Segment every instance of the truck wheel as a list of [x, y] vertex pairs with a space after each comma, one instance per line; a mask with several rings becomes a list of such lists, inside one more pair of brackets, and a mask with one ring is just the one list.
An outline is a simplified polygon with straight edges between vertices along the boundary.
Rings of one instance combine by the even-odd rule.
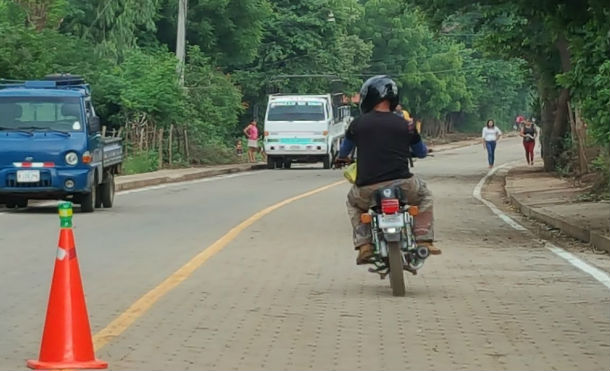
[[331, 156], [332, 155], [328, 154], [324, 157], [323, 162], [323, 168], [326, 169], [330, 169], [331, 167]]
[[28, 200], [26, 199], [14, 199], [10, 200], [7, 200], [6, 205], [6, 207], [10, 209], [19, 208], [26, 208], [28, 204]]
[[115, 193], [115, 185], [114, 178], [113, 174], [108, 173], [106, 179], [106, 181], [100, 185], [100, 191], [101, 202], [105, 208], [110, 208], [113, 206], [113, 202]]
[[96, 186], [95, 206], [95, 208], [99, 208], [102, 207], [102, 200], [100, 194], [101, 196], [102, 190], [102, 184]]
[[269, 156], [267, 156], [267, 169], [275, 169], [276, 165], [276, 161], [273, 157]]
[[81, 212], [88, 213], [93, 212], [95, 208], [97, 194], [98, 194], [97, 190], [98, 186], [92, 186], [91, 188], [91, 192], [87, 194], [83, 194], [80, 198], [80, 202]]

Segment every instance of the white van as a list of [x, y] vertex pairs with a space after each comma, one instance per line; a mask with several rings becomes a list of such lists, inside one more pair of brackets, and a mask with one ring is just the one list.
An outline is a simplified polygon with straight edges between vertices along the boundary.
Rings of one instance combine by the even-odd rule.
[[333, 105], [332, 95], [270, 95], [264, 122], [264, 148], [267, 155], [268, 168], [289, 168], [293, 162], [308, 163], [322, 162], [325, 169], [329, 169], [339, 149], [340, 143], [351, 120], [349, 106], [341, 106]]

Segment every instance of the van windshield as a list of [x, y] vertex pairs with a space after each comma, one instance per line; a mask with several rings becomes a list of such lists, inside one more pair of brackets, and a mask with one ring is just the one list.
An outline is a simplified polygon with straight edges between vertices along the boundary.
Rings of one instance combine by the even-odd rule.
[[0, 97], [0, 127], [3, 130], [40, 130], [79, 131], [83, 131], [82, 118], [82, 111], [79, 97]]
[[267, 120], [270, 121], [321, 121], [325, 120], [324, 103], [319, 101], [276, 101], [270, 103]]

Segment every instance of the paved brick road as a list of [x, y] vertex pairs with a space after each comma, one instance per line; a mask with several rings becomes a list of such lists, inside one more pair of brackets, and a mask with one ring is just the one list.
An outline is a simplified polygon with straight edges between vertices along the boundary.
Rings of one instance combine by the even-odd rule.
[[[407, 297], [391, 298], [389, 283], [354, 265], [355, 253], [350, 247], [351, 235], [344, 206], [347, 186], [339, 186], [278, 209], [252, 225], [175, 289], [165, 296], [129, 328], [97, 353], [115, 370], [184, 370], [188, 369], [253, 370], [311, 369], [316, 370], [450, 370], [607, 370], [610, 365], [610, 297], [608, 289], [588, 275], [570, 265], [533, 240], [527, 232], [516, 232], [472, 197], [472, 189], [485, 172], [484, 156], [478, 146], [438, 155], [432, 159], [417, 162], [416, 170], [425, 176], [435, 194], [438, 238], [444, 255], [432, 257], [417, 277], [408, 276]], [[127, 280], [94, 285], [88, 296], [113, 286], [115, 294], [105, 297], [104, 321], [97, 321], [99, 309], [90, 308], [96, 331], [126, 307], [112, 302], [139, 290], [140, 296], [160, 281], [156, 271], [174, 271], [174, 259], [165, 258], [172, 269], [166, 269], [154, 256], [177, 250], [182, 263], [210, 243], [191, 238], [160, 246], [151, 241], [149, 251], [136, 253], [124, 245], [138, 263], [139, 276], [148, 272], [153, 277], [147, 285]], [[341, 176], [327, 172], [297, 170], [281, 172], [301, 179], [279, 181], [283, 192], [309, 179]], [[276, 192], [277, 182], [263, 180], [270, 172], [259, 173], [249, 190], [261, 195]], [[504, 141], [498, 155], [502, 159], [521, 158], [520, 143]], [[21, 364], [8, 354], [0, 369], [12, 369]], [[248, 189], [245, 178], [235, 178], [236, 186]], [[214, 221], [206, 220], [199, 228], [215, 229]], [[192, 246], [191, 256], [180, 248], [185, 245]], [[224, 193], [234, 183], [223, 183]], [[197, 228], [196, 220], [188, 228]]]

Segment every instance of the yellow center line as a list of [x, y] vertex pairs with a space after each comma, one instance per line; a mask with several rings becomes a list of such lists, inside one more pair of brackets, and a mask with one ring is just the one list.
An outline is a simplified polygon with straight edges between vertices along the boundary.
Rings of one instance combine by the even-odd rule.
[[119, 336], [140, 317], [144, 314], [162, 297], [190, 276], [202, 265], [209, 259], [220, 251], [225, 247], [243, 231], [254, 223], [275, 210], [293, 202], [316, 194], [346, 182], [342, 180], [313, 190], [287, 199], [268, 207], [256, 213], [232, 229], [211, 245], [199, 253], [159, 284], [141, 297], [104, 328], [98, 332], [93, 337], [94, 349], [99, 350], [115, 338]]

